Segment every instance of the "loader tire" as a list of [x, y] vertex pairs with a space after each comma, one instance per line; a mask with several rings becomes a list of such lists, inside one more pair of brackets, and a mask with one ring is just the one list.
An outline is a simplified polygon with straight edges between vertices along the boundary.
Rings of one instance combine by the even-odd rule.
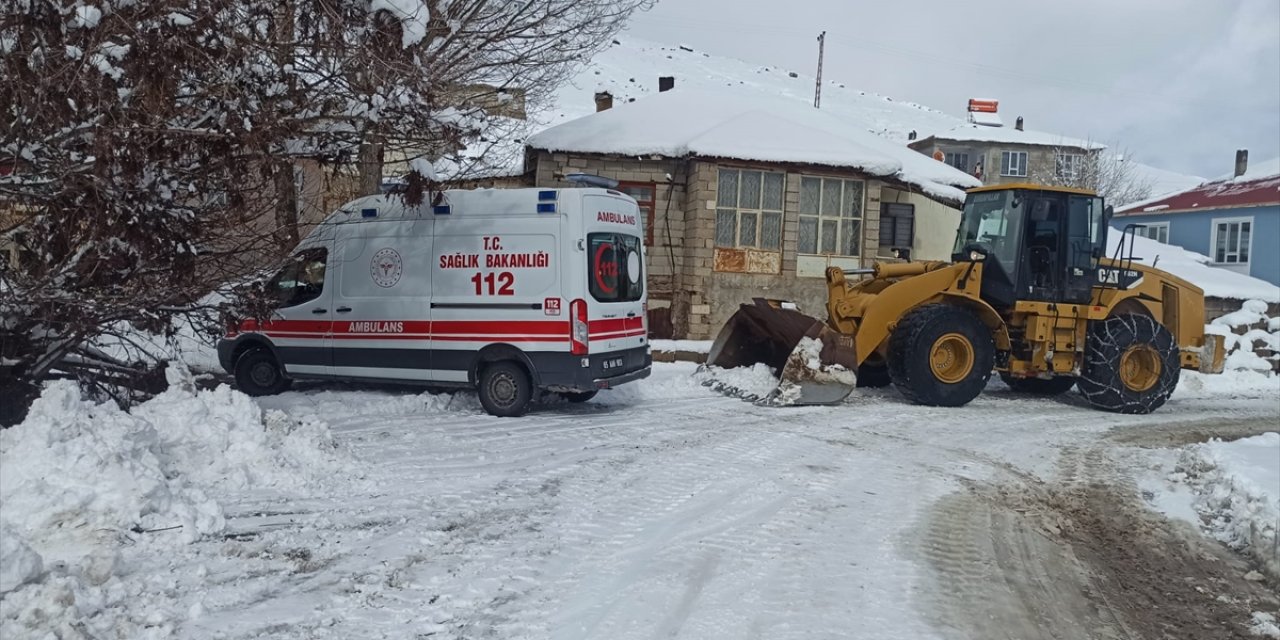
[[1164, 404], [1177, 386], [1180, 375], [1180, 355], [1176, 340], [1166, 328], [1149, 316], [1137, 314], [1123, 314], [1092, 323], [1089, 329], [1081, 375], [1077, 383], [1080, 392], [1093, 407], [1107, 411], [1131, 414], [1149, 414]]
[[993, 372], [994, 362], [994, 346], [990, 331], [981, 320], [968, 310], [951, 304], [929, 304], [911, 311], [900, 321], [890, 337], [888, 366], [893, 384], [903, 395], [916, 404], [952, 407], [965, 405], [980, 394]]
[[892, 382], [887, 365], [882, 364], [864, 364], [857, 368], [856, 386], [862, 388], [879, 388], [889, 386]]
[[1057, 376], [1049, 379], [1031, 378], [1015, 378], [1004, 373], [999, 376], [1011, 390], [1015, 392], [1044, 396], [1055, 396], [1070, 391], [1076, 384], [1076, 378], [1072, 376]]

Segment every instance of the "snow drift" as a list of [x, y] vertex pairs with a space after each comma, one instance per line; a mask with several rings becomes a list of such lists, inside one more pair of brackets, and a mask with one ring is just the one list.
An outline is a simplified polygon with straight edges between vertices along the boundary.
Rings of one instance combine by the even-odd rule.
[[[222, 531], [227, 524], [220, 504], [210, 495], [264, 487], [293, 488], [350, 475], [351, 460], [337, 448], [325, 423], [295, 420], [278, 411], [264, 414], [250, 398], [223, 385], [211, 391], [197, 391], [186, 369], [169, 369], [170, 389], [129, 411], [84, 400], [74, 381], [49, 383], [23, 422], [0, 435], [0, 637], [24, 637], [36, 630], [53, 631], [63, 637], [95, 636], [132, 627], [115, 606], [132, 595], [120, 577], [129, 575], [129, 559], [168, 551]], [[144, 621], [153, 634], [163, 635], [165, 625]]]
[[1280, 472], [1275, 463], [1280, 457], [1280, 432], [1270, 432], [1259, 436], [1226, 442], [1215, 439], [1206, 443], [1189, 446], [1181, 453], [1171, 479], [1187, 483], [1196, 495], [1193, 505], [1210, 535], [1233, 548], [1253, 556], [1274, 579], [1280, 579], [1280, 558], [1276, 554], [1277, 524], [1280, 520]]

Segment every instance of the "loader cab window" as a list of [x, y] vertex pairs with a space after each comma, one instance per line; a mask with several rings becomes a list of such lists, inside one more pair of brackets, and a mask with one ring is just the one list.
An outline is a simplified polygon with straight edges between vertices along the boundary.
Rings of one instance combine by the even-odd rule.
[[1016, 273], [1018, 251], [1021, 235], [1020, 203], [1015, 197], [1014, 192], [1006, 191], [975, 193], [967, 200], [963, 211], [960, 229], [953, 253], [967, 255], [966, 247], [977, 244], [992, 258], [997, 259], [1009, 274]]
[[590, 271], [589, 291], [595, 300], [601, 302], [633, 302], [641, 299], [644, 289], [644, 276], [640, 237], [613, 233], [590, 233], [588, 237], [588, 256]]
[[311, 301], [319, 297], [323, 290], [326, 267], [327, 250], [323, 248], [316, 248], [302, 251], [292, 257], [266, 285], [266, 294], [275, 298], [279, 308], [288, 308]]

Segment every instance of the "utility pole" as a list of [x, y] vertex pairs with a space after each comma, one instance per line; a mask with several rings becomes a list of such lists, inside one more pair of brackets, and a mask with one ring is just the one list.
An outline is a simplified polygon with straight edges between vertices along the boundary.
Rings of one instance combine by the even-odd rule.
[[815, 96], [815, 100], [814, 104], [815, 108], [820, 108], [821, 89], [822, 79], [822, 72], [825, 37], [825, 29], [817, 38], [819, 45], [818, 61], [816, 77]]

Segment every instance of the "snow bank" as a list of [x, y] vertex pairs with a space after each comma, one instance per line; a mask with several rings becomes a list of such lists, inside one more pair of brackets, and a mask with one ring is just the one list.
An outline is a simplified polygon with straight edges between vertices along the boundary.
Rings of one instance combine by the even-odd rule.
[[1178, 385], [1172, 397], [1176, 399], [1239, 398], [1261, 398], [1280, 397], [1280, 377], [1244, 369], [1228, 369], [1220, 374], [1204, 374], [1189, 370], [1181, 371]]
[[298, 422], [277, 411], [263, 415], [250, 398], [225, 386], [209, 391], [196, 391], [187, 370], [177, 367], [169, 370], [169, 390], [129, 411], [83, 399], [75, 382], [59, 381], [49, 384], [21, 424], [0, 433], [0, 594], [0, 637], [28, 637], [33, 630], [54, 631], [64, 637], [98, 636], [125, 637], [163, 636], [164, 625], [113, 617], [140, 614], [145, 608], [116, 606], [131, 596], [118, 577], [129, 574], [128, 554], [162, 554], [225, 529], [223, 510], [210, 494], [261, 487], [300, 487], [351, 475], [351, 459], [338, 452], [325, 424], [317, 422]]
[[1274, 363], [1280, 359], [1280, 317], [1272, 318], [1267, 317], [1268, 306], [1264, 301], [1254, 299], [1245, 301], [1240, 309], [1215, 319], [1205, 326], [1206, 334], [1224, 335], [1224, 347], [1227, 353], [1225, 365], [1227, 369], [1241, 369], [1262, 372], [1271, 372], [1276, 370]]
[[1196, 496], [1193, 505], [1210, 535], [1233, 548], [1252, 555], [1273, 578], [1280, 579], [1280, 559], [1277, 555], [1277, 524], [1280, 520], [1280, 432], [1270, 432], [1259, 436], [1226, 442], [1217, 439], [1187, 447], [1181, 453], [1170, 479], [1188, 484]]
[[706, 354], [710, 352], [713, 342], [709, 340], [650, 340], [650, 346], [653, 352], [671, 352], [680, 351]]
[[[1263, 280], [1225, 269], [1211, 266], [1209, 257], [1175, 246], [1164, 244], [1142, 236], [1132, 237], [1122, 233], [1120, 228], [1113, 227], [1108, 236], [1108, 257], [1115, 256], [1122, 237], [1126, 251], [1132, 239], [1134, 249], [1133, 256], [1143, 259], [1139, 263], [1161, 269], [1190, 282], [1203, 289], [1206, 296], [1242, 300], [1256, 299], [1266, 303], [1280, 303], [1280, 287]], [[1115, 223], [1123, 226], [1123, 219]]]

